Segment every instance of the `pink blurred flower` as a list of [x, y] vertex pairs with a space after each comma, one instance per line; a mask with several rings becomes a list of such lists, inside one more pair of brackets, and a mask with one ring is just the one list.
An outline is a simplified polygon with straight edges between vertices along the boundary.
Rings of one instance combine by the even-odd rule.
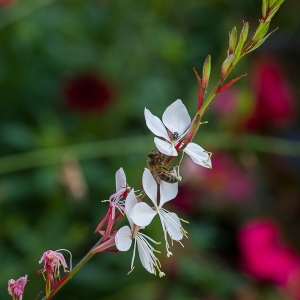
[[277, 59], [268, 57], [261, 57], [254, 65], [251, 76], [253, 91], [256, 102], [255, 107], [247, 122], [247, 128], [257, 130], [265, 129], [266, 126], [279, 127], [290, 125], [295, 119], [295, 107], [296, 99], [283, 67]]
[[68, 106], [76, 110], [83, 112], [92, 112], [96, 111], [100, 112], [106, 109], [109, 104], [113, 99], [113, 95], [111, 89], [107, 83], [95, 75], [93, 74], [88, 74], [86, 75], [81, 75], [69, 81], [67, 85], [64, 90], [65, 97], [67, 101]]
[[281, 288], [290, 290], [300, 298], [300, 288], [295, 288], [292, 284], [296, 279], [300, 281], [300, 256], [294, 252], [291, 248], [285, 245], [281, 238], [281, 234], [278, 225], [271, 221], [266, 219], [258, 219], [245, 223], [240, 229], [237, 236], [238, 245], [240, 249], [241, 257], [241, 265], [242, 269], [259, 280], [273, 283]]
[[280, 229], [277, 224], [269, 220], [265, 219], [257, 219], [250, 221], [245, 224], [240, 228], [238, 236], [238, 242], [243, 254], [248, 255], [253, 253], [253, 250], [260, 251], [264, 251], [264, 250], [279, 244]]

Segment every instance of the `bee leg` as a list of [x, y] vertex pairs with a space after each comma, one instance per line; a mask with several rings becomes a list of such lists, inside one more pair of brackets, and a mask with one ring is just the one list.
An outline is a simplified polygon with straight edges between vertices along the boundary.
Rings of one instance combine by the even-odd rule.
[[180, 180], [181, 182], [182, 178], [179, 174], [179, 169], [180, 165], [176, 165], [172, 166], [169, 170], [169, 171], [173, 172], [175, 177], [176, 177], [179, 182]]

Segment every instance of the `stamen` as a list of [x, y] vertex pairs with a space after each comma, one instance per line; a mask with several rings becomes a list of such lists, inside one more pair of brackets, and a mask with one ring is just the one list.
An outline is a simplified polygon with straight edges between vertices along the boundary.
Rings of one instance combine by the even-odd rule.
[[181, 221], [185, 223], [189, 224], [189, 221], [183, 220], [185, 219], [180, 218]]
[[181, 245], [184, 249], [184, 246], [182, 242], [180, 241], [176, 241]]
[[130, 275], [134, 269], [136, 267], [133, 266], [131, 270], [126, 274], [129, 275]]
[[167, 256], [168, 257], [169, 257], [173, 255], [172, 252], [171, 253], [168, 249]]
[[165, 276], [165, 273], [160, 271], [159, 274], [160, 279], [161, 277]]

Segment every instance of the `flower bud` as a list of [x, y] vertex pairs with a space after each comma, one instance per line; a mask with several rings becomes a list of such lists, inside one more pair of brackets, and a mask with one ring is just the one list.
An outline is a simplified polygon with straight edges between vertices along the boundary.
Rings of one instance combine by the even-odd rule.
[[252, 39], [253, 41], [253, 42], [257, 43], [258, 42], [264, 37], [267, 32], [269, 28], [270, 22], [261, 22], [259, 26]]
[[232, 54], [228, 56], [225, 60], [222, 66], [221, 71], [221, 78], [223, 79], [227, 76], [227, 72], [229, 68], [231, 65], [232, 61], [234, 57], [234, 55]]
[[238, 60], [240, 56], [243, 46], [246, 40], [248, 35], [249, 25], [247, 22], [245, 23], [244, 24], [242, 30], [240, 34], [239, 40], [237, 46], [235, 50], [234, 57], [232, 64], [234, 65]]
[[229, 34], [229, 44], [228, 55], [229, 55], [233, 54], [236, 46], [237, 40], [237, 30], [235, 26]]
[[211, 67], [211, 59], [210, 55], [208, 55], [205, 60], [203, 67], [202, 84], [203, 95], [204, 93], [205, 95], [205, 91], [208, 85], [210, 75]]
[[262, 15], [264, 19], [266, 16], [268, 4], [268, 0], [263, 0], [262, 3]]

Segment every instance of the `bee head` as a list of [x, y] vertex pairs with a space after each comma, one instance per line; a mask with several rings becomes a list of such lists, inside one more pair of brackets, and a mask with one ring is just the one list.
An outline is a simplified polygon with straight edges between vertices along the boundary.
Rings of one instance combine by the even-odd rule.
[[154, 159], [158, 157], [160, 155], [156, 152], [150, 152], [147, 156], [152, 159]]

